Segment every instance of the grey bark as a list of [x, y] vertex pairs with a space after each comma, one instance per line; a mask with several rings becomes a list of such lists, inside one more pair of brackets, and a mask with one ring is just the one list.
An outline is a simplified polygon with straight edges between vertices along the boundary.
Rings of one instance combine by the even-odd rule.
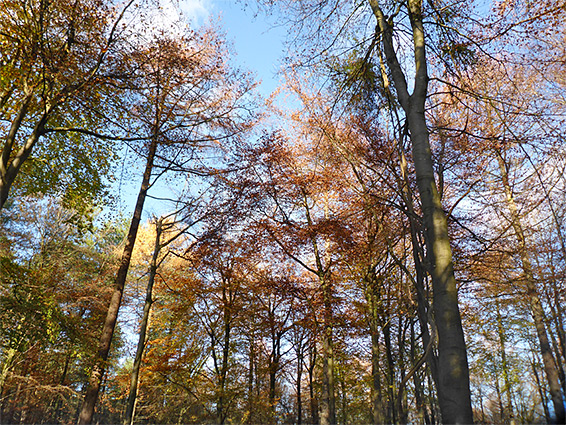
[[528, 254], [525, 237], [518, 209], [513, 194], [509, 180], [507, 166], [501, 152], [497, 151], [496, 154], [498, 161], [504, 189], [512, 227], [517, 241], [517, 248], [521, 261], [526, 288], [526, 294], [528, 298], [539, 342], [541, 355], [543, 359], [543, 363], [556, 418], [556, 423], [563, 424], [565, 421], [565, 413], [564, 402], [560, 386], [559, 376], [555, 361], [550, 344], [545, 324], [546, 318], [534, 276], [531, 262]]
[[414, 63], [415, 67], [414, 90], [409, 94], [407, 82], [394, 47], [393, 36], [393, 23], [386, 18], [377, 0], [368, 0], [376, 19], [385, 55], [399, 102], [404, 110], [409, 130], [418, 189], [421, 201], [427, 251], [433, 288], [433, 308], [438, 336], [438, 379], [437, 386], [441, 413], [443, 423], [457, 423], [468, 424], [473, 422], [469, 384], [469, 374], [466, 349], [458, 303], [457, 287], [453, 268], [446, 216], [442, 207], [434, 176], [433, 164], [425, 113], [425, 104], [428, 87], [428, 76], [421, 0], [408, 0], [407, 7], [412, 29]]

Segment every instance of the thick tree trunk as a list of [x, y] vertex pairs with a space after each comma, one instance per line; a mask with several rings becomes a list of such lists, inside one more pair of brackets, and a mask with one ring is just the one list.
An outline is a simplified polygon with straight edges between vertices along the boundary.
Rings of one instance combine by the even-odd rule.
[[99, 344], [97, 355], [90, 376], [78, 422], [79, 425], [91, 424], [101, 385], [105, 370], [112, 339], [115, 328], [133, 250], [150, 181], [151, 174], [158, 143], [155, 137], [153, 138], [150, 145], [142, 182], [128, 233], [126, 244], [124, 248], [112, 295]]
[[505, 193], [507, 205], [510, 215], [512, 228], [513, 228], [518, 245], [518, 251], [521, 261], [526, 286], [526, 290], [540, 346], [540, 350], [542, 358], [556, 417], [556, 423], [564, 424], [565, 420], [565, 412], [564, 403], [559, 380], [559, 376], [554, 357], [551, 348], [545, 324], [545, 314], [534, 277], [532, 266], [527, 250], [526, 241], [524, 234], [520, 216], [514, 198], [508, 176], [507, 166], [501, 152], [496, 152]]
[[447, 222], [434, 177], [433, 163], [425, 114], [425, 103], [428, 86], [428, 79], [422, 10], [422, 0], [408, 0], [407, 7], [412, 29], [415, 72], [413, 93], [409, 95], [407, 81], [396, 54], [393, 39], [393, 27], [381, 9], [378, 0], [368, 0], [377, 21], [377, 25], [380, 31], [384, 51], [399, 101], [405, 113], [410, 135], [418, 189], [421, 201], [427, 251], [433, 287], [433, 308], [438, 335], [438, 355], [439, 365], [437, 386], [443, 423], [457, 423], [468, 424], [473, 422], [469, 384], [469, 374], [466, 349], [458, 303], [457, 287], [454, 274]]
[[134, 409], [136, 402], [139, 379], [139, 373], [142, 359], [146, 343], [146, 338], [151, 307], [153, 303], [153, 288], [158, 266], [158, 258], [162, 247], [161, 243], [162, 225], [162, 220], [161, 218], [156, 221], [156, 235], [151, 263], [150, 267], [146, 292], [146, 297], [144, 305], [137, 348], [130, 380], [130, 386], [129, 393], [126, 405], [126, 411], [123, 423], [125, 425], [132, 425], [134, 417]]

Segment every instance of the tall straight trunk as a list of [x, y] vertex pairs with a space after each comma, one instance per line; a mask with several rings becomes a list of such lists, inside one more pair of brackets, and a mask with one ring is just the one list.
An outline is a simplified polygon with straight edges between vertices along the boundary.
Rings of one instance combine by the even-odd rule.
[[[276, 423], [276, 404], [277, 406], [276, 396], [277, 374], [280, 368], [281, 352], [281, 340], [283, 332], [274, 328], [272, 328], [271, 331], [271, 339], [272, 350], [268, 367], [269, 373], [269, 397], [270, 413], [272, 422]], [[273, 327], [275, 326], [275, 317], [273, 317], [271, 321]]]
[[559, 376], [554, 357], [551, 348], [545, 324], [545, 316], [543, 307], [535, 280], [531, 262], [527, 250], [526, 241], [518, 209], [515, 202], [508, 175], [507, 165], [502, 154], [499, 150], [496, 154], [498, 160], [503, 186], [505, 192], [507, 205], [510, 214], [511, 224], [518, 244], [517, 248], [521, 261], [526, 287], [527, 294], [539, 342], [541, 355], [543, 359], [544, 368], [550, 393], [554, 408], [556, 419], [556, 423], [563, 424], [565, 421], [565, 412], [564, 403], [559, 381]]
[[155, 156], [158, 144], [157, 138], [153, 137], [150, 144], [141, 186], [132, 218], [116, 279], [111, 299], [104, 324], [94, 365], [92, 369], [78, 421], [79, 425], [91, 424], [106, 367], [109, 352], [113, 335], [115, 329], [128, 271], [146, 197], [149, 186]]
[[[430, 420], [423, 398], [422, 385], [421, 378], [418, 372], [414, 372], [413, 377], [414, 389], [416, 406], [420, 423], [424, 422], [426, 425], [430, 425]], [[410, 355], [411, 363], [414, 364], [416, 363], [416, 346], [415, 323], [412, 319], [411, 321], [410, 328]]]
[[368, 272], [365, 279], [366, 295], [368, 308], [369, 324], [371, 336], [372, 381], [371, 394], [371, 403], [372, 424], [377, 425], [385, 422], [384, 408], [382, 394], [380, 364], [380, 346], [379, 342], [380, 328], [379, 324], [381, 319], [379, 312], [378, 305], [380, 298], [380, 294], [376, 277], [373, 271], [373, 265], [368, 268]]
[[387, 398], [388, 400], [386, 422], [389, 423], [396, 423], [397, 419], [395, 407], [395, 367], [393, 359], [391, 339], [391, 331], [390, 320], [382, 328], [384, 338], [385, 350], [386, 348], [387, 368], [388, 371], [387, 376]]
[[511, 424], [515, 424], [513, 405], [511, 387], [511, 380], [509, 374], [509, 366], [507, 361], [506, 344], [505, 346], [506, 339], [502, 321], [499, 302], [496, 303], [497, 314], [497, 321], [500, 351], [502, 368], [502, 372], [504, 380], [504, 388], [507, 400], [507, 409], [505, 421]]
[[376, 325], [376, 329], [372, 329], [371, 341], [372, 343], [371, 349], [372, 363], [372, 386], [371, 390], [372, 410], [372, 425], [378, 425], [385, 422], [383, 402], [382, 398], [380, 368], [379, 370], [380, 358], [379, 333]]
[[302, 425], [302, 401], [301, 386], [303, 370], [303, 363], [304, 347], [302, 341], [298, 341], [299, 346], [297, 348], [297, 363], [296, 388], [297, 410], [297, 422], [296, 420], [297, 425]]
[[531, 365], [534, 373], [538, 391], [543, 407], [544, 412], [547, 425], [552, 423], [552, 422], [548, 406], [546, 394], [546, 390], [544, 389], [539, 377], [537, 369], [538, 369], [537, 365], [535, 364], [535, 360], [533, 360]]
[[221, 363], [219, 368], [215, 363], [215, 367], [218, 379], [218, 393], [216, 411], [218, 424], [223, 425], [226, 420], [228, 411], [226, 390], [228, 373], [230, 350], [232, 324], [232, 296], [231, 289], [226, 287], [231, 283], [227, 278], [223, 277], [222, 297], [223, 307], [223, 334], [222, 338], [223, 342]]
[[325, 276], [320, 278], [323, 295], [323, 302], [324, 316], [322, 337], [323, 347], [323, 374], [322, 393], [320, 421], [321, 425], [336, 425], [336, 410], [334, 376], [333, 334], [332, 313], [332, 287], [328, 278]]
[[[320, 422], [321, 425], [336, 425], [336, 404], [334, 378], [334, 371], [335, 367], [334, 363], [333, 342], [333, 312], [332, 308], [333, 298], [333, 288], [329, 268], [330, 260], [328, 257], [328, 241], [326, 241], [326, 250], [324, 255], [325, 259], [324, 264], [316, 237], [312, 234], [311, 239], [316, 266], [316, 270], [310, 270], [317, 275], [322, 295], [323, 320], [322, 339], [322, 346], [323, 367]], [[305, 213], [308, 225], [312, 226], [313, 224], [310, 213], [309, 204], [306, 191], [303, 189]], [[328, 219], [329, 210], [327, 201], [324, 203], [325, 217]]]
[[146, 296], [143, 311], [142, 319], [140, 325], [140, 330], [136, 353], [130, 378], [130, 386], [129, 393], [126, 405], [126, 411], [123, 423], [125, 425], [132, 425], [134, 417], [134, 408], [136, 403], [140, 369], [143, 355], [146, 344], [146, 338], [151, 307], [153, 303], [153, 288], [158, 267], [158, 258], [162, 247], [161, 243], [162, 225], [162, 217], [156, 221], [156, 234], [146, 290]]
[[249, 351], [248, 355], [249, 361], [248, 365], [247, 390], [247, 411], [246, 424], [252, 424], [254, 415], [253, 411], [254, 405], [254, 395], [253, 391], [254, 387], [254, 382], [255, 352], [255, 329], [253, 326], [250, 331], [249, 338]]
[[[400, 167], [403, 181], [402, 182], [403, 189], [402, 193], [407, 212], [411, 237], [412, 253], [416, 275], [414, 283], [416, 292], [417, 304], [417, 314], [422, 334], [423, 349], [426, 353], [428, 347], [431, 342], [431, 336], [429, 332], [429, 325], [430, 323], [428, 315], [430, 308], [425, 285], [425, 272], [422, 255], [422, 244], [419, 239], [418, 235], [419, 233], [412, 193], [410, 188], [408, 174], [408, 164], [404, 153], [401, 147], [400, 152]], [[438, 392], [438, 359], [433, 350], [429, 350], [426, 360]]]
[[440, 408], [443, 423], [457, 423], [468, 424], [473, 422], [467, 355], [459, 307], [456, 280], [454, 274], [447, 222], [435, 181], [433, 163], [425, 114], [425, 104], [428, 87], [428, 77], [422, 9], [422, 0], [407, 0], [407, 9], [412, 31], [415, 72], [413, 93], [409, 94], [407, 81], [396, 54], [393, 38], [393, 24], [383, 13], [378, 0], [368, 0], [376, 19], [385, 55], [399, 102], [404, 110], [410, 134], [417, 184], [421, 201], [427, 251], [433, 288], [433, 308], [438, 336], [438, 380], [437, 384]]
[[309, 385], [309, 401], [311, 424], [319, 424], [318, 407], [318, 401], [315, 394], [315, 389], [314, 387], [315, 383], [314, 370], [315, 372], [317, 354], [316, 347], [316, 343], [314, 339], [310, 341], [309, 350], [309, 365], [308, 369]]

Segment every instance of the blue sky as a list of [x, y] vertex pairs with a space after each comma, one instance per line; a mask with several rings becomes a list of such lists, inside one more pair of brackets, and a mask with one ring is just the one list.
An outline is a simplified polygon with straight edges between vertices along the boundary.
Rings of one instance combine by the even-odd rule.
[[179, 6], [188, 20], [197, 25], [211, 19], [220, 18], [221, 26], [226, 33], [228, 41], [233, 44], [236, 55], [235, 60], [237, 64], [256, 73], [258, 79], [262, 81], [261, 92], [267, 96], [277, 87], [279, 79], [277, 75], [284, 52], [283, 42], [286, 35], [286, 30], [280, 26], [276, 26], [275, 17], [257, 13], [257, 7], [250, 1], [251, 5], [244, 9], [243, 2], [232, 0], [179, 0]]
[[[167, 23], [178, 18], [179, 8], [184, 18], [189, 24], [197, 26], [207, 22], [210, 18], [214, 21], [219, 20], [221, 28], [226, 34], [227, 41], [233, 45], [234, 64], [255, 73], [257, 80], [261, 81], [260, 92], [264, 97], [268, 97], [278, 86], [279, 78], [277, 74], [284, 54], [284, 42], [286, 35], [286, 30], [280, 26], [276, 26], [274, 17], [268, 17], [264, 14], [256, 14], [258, 8], [253, 6], [254, 1], [250, 1], [251, 6], [244, 10], [243, 3], [235, 0], [160, 0], [160, 9], [155, 18]], [[142, 170], [137, 167], [136, 171], [130, 170], [131, 176], [127, 173], [122, 176], [118, 175], [118, 180], [115, 184], [118, 190], [117, 209], [124, 211], [127, 218], [133, 209], [138, 193]], [[146, 199], [146, 206], [144, 210], [144, 220], [153, 214], [159, 214], [164, 207], [169, 208], [151, 199]], [[168, 191], [167, 184], [165, 181], [158, 183], [149, 193], [154, 196], [159, 196]]]

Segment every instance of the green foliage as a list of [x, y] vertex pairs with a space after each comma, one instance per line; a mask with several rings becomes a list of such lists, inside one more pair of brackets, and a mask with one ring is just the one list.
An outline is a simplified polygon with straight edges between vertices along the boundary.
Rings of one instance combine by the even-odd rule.
[[356, 109], [363, 113], [368, 113], [385, 106], [387, 103], [387, 97], [380, 72], [379, 65], [373, 62], [373, 56], [366, 56], [357, 51], [353, 51], [347, 57], [333, 57], [328, 64], [333, 82], [340, 94], [345, 97], [346, 101]]
[[[0, 362], [7, 371], [6, 380], [0, 385], [10, 394], [3, 403], [11, 419], [21, 407], [22, 400], [12, 389], [25, 381], [26, 392], [42, 386], [50, 389], [27, 406], [30, 419], [35, 421], [48, 416], [53, 423], [73, 414], [78, 398], [74, 398], [86, 380], [91, 360], [96, 350], [98, 333], [101, 326], [115, 269], [115, 247], [110, 240], [98, 242], [98, 235], [93, 233], [89, 237], [99, 248], [95, 251], [84, 243], [85, 237], [81, 230], [68, 219], [76, 214], [50, 198], [33, 199], [28, 197], [23, 200], [25, 205], [17, 201], [1, 214], [11, 217], [2, 223], [3, 242], [0, 246]], [[46, 398], [63, 396], [69, 404], [54, 411], [45, 411]], [[118, 330], [114, 355], [120, 350], [122, 338]], [[9, 363], [5, 363], [11, 352], [15, 358]], [[99, 238], [103, 239], [107, 236], [103, 231]]]

